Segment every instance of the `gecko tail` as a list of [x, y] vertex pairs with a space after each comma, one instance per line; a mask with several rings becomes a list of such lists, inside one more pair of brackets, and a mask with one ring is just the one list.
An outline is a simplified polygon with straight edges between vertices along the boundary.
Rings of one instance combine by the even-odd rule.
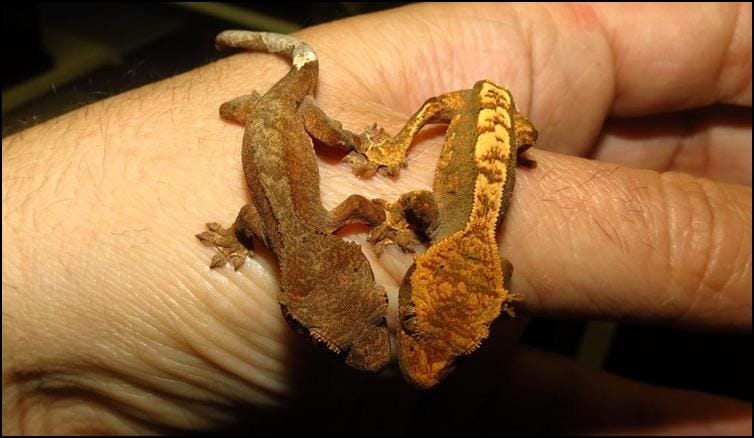
[[239, 48], [251, 51], [263, 52], [283, 55], [290, 58], [295, 68], [300, 69], [305, 65], [313, 62], [317, 62], [317, 56], [313, 49], [307, 44], [291, 36], [287, 35], [265, 32], [260, 32], [241, 30], [227, 30], [220, 33], [216, 38], [216, 47], [220, 50], [227, 48]]

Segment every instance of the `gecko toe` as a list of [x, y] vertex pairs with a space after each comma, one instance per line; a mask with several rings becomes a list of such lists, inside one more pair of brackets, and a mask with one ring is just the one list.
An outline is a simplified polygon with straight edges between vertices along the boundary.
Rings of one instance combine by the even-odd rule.
[[214, 269], [222, 267], [230, 262], [236, 271], [244, 264], [246, 257], [252, 255], [251, 251], [238, 240], [233, 227], [227, 229], [216, 223], [207, 223], [206, 226], [208, 230], [198, 234], [196, 236], [201, 243], [214, 248], [216, 252], [210, 263], [210, 268]]
[[365, 129], [364, 136], [366, 137], [367, 143], [379, 143], [389, 138], [389, 136], [383, 128], [376, 123], [374, 123]]

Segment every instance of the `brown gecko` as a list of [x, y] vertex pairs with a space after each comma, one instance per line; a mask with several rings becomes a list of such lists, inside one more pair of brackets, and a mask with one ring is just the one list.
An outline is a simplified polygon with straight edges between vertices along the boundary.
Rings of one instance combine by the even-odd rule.
[[476, 83], [472, 89], [448, 93], [428, 100], [410, 119], [398, 135], [370, 144], [364, 144], [349, 156], [356, 174], [370, 174], [381, 168], [394, 175], [405, 162], [406, 152], [417, 132], [427, 123], [450, 123], [437, 167], [432, 191], [415, 191], [404, 194], [395, 203], [386, 204], [388, 220], [370, 233], [370, 240], [380, 245], [394, 242], [406, 250], [415, 240], [409, 222], [431, 242], [428, 250], [417, 257], [405, 276], [399, 292], [399, 327], [397, 335], [399, 364], [406, 379], [417, 387], [428, 388], [437, 384], [452, 370], [455, 358], [473, 352], [489, 334], [489, 326], [502, 311], [513, 316], [512, 302], [522, 299], [507, 290], [513, 266], [499, 255], [495, 232], [509, 205], [514, 184], [517, 159], [523, 163], [534, 163], [518, 155], [536, 143], [537, 132], [530, 122], [516, 110], [509, 91], [484, 79]]
[[225, 31], [218, 35], [216, 41], [218, 48], [231, 47], [285, 55], [292, 60], [293, 68], [264, 95], [254, 94], [239, 97], [222, 105], [220, 111], [222, 118], [245, 124], [241, 157], [246, 181], [251, 193], [251, 202], [241, 209], [233, 225], [226, 229], [215, 223], [207, 223], [208, 230], [196, 236], [204, 243], [217, 249], [210, 267], [217, 268], [230, 262], [237, 270], [252, 253], [252, 236], [261, 239], [277, 256], [280, 267], [281, 290], [279, 300], [284, 317], [298, 333], [309, 336], [312, 341], [343, 357], [346, 363], [360, 370], [377, 371], [386, 366], [390, 359], [389, 337], [386, 323], [387, 297], [383, 288], [376, 284], [370, 265], [357, 244], [340, 239], [331, 234], [346, 223], [354, 221], [375, 225], [384, 221], [384, 211], [379, 205], [355, 194], [329, 212], [322, 206], [319, 189], [319, 176], [312, 138], [330, 146], [351, 150], [366, 139], [367, 132], [360, 137], [342, 128], [340, 123], [327, 117], [317, 106], [312, 97], [318, 74], [318, 59], [312, 48], [290, 36], [248, 31]]

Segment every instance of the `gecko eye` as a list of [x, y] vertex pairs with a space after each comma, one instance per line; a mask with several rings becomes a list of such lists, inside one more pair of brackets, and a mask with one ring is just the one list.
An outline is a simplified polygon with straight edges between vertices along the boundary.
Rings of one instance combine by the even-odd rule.
[[357, 273], [359, 271], [357, 267], [354, 267], [353, 270], [354, 273]]

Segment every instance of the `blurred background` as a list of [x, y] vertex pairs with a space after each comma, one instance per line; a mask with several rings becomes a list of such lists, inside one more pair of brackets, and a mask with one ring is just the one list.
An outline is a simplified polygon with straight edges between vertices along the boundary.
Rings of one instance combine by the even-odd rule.
[[[2, 97], [3, 137], [97, 100], [207, 64], [222, 56], [213, 48], [214, 35], [227, 28], [241, 28], [286, 33], [305, 27], [346, 17], [396, 7], [403, 3], [356, 2], [295, 4], [281, 2], [228, 4], [224, 3], [39, 3], [2, 4], [4, 59]], [[571, 357], [591, 367], [600, 368], [640, 381], [719, 394], [751, 401], [751, 336], [739, 335], [689, 333], [664, 328], [569, 320], [534, 319], [524, 334], [523, 343]]]

